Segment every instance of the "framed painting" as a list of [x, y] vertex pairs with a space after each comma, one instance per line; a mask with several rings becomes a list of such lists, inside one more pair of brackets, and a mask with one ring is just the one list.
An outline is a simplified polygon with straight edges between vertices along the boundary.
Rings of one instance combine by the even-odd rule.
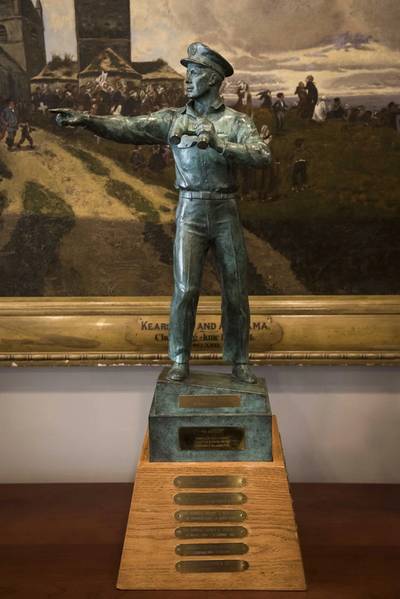
[[[105, 140], [84, 129], [57, 127], [51, 108], [63, 107], [96, 115], [135, 116], [185, 104], [185, 69], [180, 63], [190, 42], [201, 40], [228, 58], [236, 72], [222, 83], [221, 94], [225, 104], [252, 117], [274, 160], [267, 170], [242, 169], [237, 176], [241, 216], [248, 253], [248, 282], [251, 310], [251, 360], [262, 363], [358, 363], [390, 364], [400, 362], [400, 194], [400, 37], [397, 25], [400, 15], [400, 5], [392, 0], [312, 0], [300, 3], [295, 0], [210, 0], [207, 5], [189, 0], [0, 0], [0, 365], [157, 363], [167, 360], [168, 317], [172, 283], [172, 251], [177, 193], [174, 187], [175, 169], [169, 146], [130, 146]], [[205, 269], [193, 347], [194, 360], [213, 361], [221, 359], [220, 286], [211, 255]]]

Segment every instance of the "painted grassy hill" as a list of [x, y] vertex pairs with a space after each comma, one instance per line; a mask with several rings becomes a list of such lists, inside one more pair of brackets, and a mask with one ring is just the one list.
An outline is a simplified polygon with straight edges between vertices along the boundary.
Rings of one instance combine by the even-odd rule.
[[[258, 199], [257, 184], [247, 194], [241, 205], [243, 222], [247, 228], [266, 240], [277, 251], [288, 259], [296, 276], [311, 293], [356, 294], [400, 293], [400, 281], [398, 266], [400, 259], [400, 136], [394, 129], [353, 124], [333, 120], [320, 124], [300, 120], [293, 111], [287, 117], [285, 134], [273, 137], [272, 146], [275, 164], [275, 181], [268, 200], [263, 202]], [[292, 191], [291, 174], [293, 159], [294, 143], [297, 138], [304, 138], [304, 150], [309, 172], [309, 187], [301, 192]], [[269, 112], [259, 110], [255, 116], [257, 126], [268, 123], [274, 133], [273, 120]]]
[[[54, 129], [46, 123], [46, 129], [38, 126], [34, 134], [36, 149], [10, 153], [0, 146], [0, 296], [52, 296], [169, 295], [172, 290], [172, 251], [177, 194], [172, 191], [173, 167], [156, 174], [147, 170], [138, 173], [131, 167], [131, 148], [96, 138], [84, 131]], [[279, 293], [288, 288], [290, 293], [308, 292], [293, 274], [288, 261], [251, 231], [245, 231], [249, 255], [249, 290], [251, 294]], [[219, 294], [219, 283], [210, 258], [203, 277], [203, 293]], [[257, 264], [260, 254], [265, 259]]]
[[[148, 169], [133, 170], [130, 147], [99, 139], [86, 131], [56, 128], [48, 120], [38, 123], [34, 134], [36, 149], [7, 154], [4, 144], [0, 149], [0, 295], [162, 295], [172, 293], [172, 244], [177, 196], [173, 190], [174, 170], [172, 165], [157, 174]], [[399, 293], [400, 228], [399, 175], [400, 137], [394, 130], [332, 121], [320, 125], [303, 121], [292, 112], [288, 114], [286, 131], [272, 140], [274, 167], [269, 174], [247, 170], [241, 176], [242, 201], [240, 205], [249, 255], [249, 290], [251, 294], [358, 293]], [[301, 192], [292, 191], [291, 182], [294, 142], [300, 137], [305, 139], [304, 150], [309, 166], [309, 187]], [[203, 280], [204, 294], [219, 293], [218, 279], [210, 259]], [[255, 115], [257, 126], [268, 123], [274, 133], [273, 118], [268, 111], [258, 110]], [[143, 150], [149, 156], [151, 148]]]

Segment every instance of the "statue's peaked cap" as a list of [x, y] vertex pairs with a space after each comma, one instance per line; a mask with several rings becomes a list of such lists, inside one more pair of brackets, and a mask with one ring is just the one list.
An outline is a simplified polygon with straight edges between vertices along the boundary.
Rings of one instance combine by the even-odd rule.
[[232, 66], [224, 57], [201, 42], [194, 42], [188, 46], [187, 53], [188, 51], [188, 57], [184, 58], [180, 61], [183, 66], [187, 67], [189, 63], [193, 63], [205, 66], [211, 68], [221, 75], [223, 78], [231, 76], [234, 72], [234, 70]]

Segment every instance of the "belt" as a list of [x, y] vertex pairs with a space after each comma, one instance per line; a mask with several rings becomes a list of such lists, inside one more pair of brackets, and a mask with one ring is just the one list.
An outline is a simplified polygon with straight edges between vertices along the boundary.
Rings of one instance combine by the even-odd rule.
[[179, 193], [180, 198], [194, 200], [200, 199], [201, 200], [229, 200], [238, 198], [238, 194], [235, 192], [227, 192], [205, 191], [187, 191], [181, 190]]

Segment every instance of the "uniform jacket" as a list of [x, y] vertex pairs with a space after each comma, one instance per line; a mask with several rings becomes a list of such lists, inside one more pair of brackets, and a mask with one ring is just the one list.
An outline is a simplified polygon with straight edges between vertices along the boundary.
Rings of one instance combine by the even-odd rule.
[[168, 108], [150, 114], [133, 117], [109, 117], [87, 116], [86, 127], [95, 133], [118, 142], [135, 144], [170, 144], [171, 133], [183, 119], [193, 127], [197, 118], [205, 117], [214, 124], [217, 135], [225, 142], [223, 152], [219, 153], [214, 148], [199, 149], [194, 135], [182, 135], [179, 145], [171, 145], [176, 167], [176, 188], [186, 191], [216, 191], [227, 192], [236, 191], [237, 187], [236, 174], [237, 166], [265, 167], [271, 162], [271, 154], [268, 145], [263, 142], [252, 120], [246, 115], [225, 106], [222, 98], [218, 98], [205, 116], [196, 114], [191, 102], [181, 108]]

